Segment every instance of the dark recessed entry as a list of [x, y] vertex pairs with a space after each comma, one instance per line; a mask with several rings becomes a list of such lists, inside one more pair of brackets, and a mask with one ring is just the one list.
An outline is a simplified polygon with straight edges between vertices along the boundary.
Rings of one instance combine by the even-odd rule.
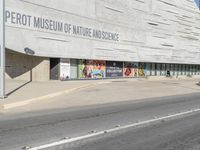
[[50, 79], [53, 80], [58, 80], [59, 78], [59, 69], [60, 59], [58, 58], [50, 58]]

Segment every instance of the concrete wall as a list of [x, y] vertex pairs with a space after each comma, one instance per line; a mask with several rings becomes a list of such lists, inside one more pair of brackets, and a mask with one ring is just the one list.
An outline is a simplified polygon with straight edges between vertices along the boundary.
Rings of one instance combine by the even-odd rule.
[[[151, 62], [189, 64], [200, 64], [200, 15], [200, 11], [193, 0], [22, 0], [6, 0], [6, 10], [11, 14], [7, 14], [6, 31], [6, 44], [7, 48], [24, 53], [24, 48], [28, 47], [35, 51], [37, 56], [50, 57], [59, 57], [85, 59], [99, 59], [106, 60]], [[84, 36], [80, 34], [74, 34], [72, 29], [73, 25], [92, 29], [119, 34], [119, 40], [106, 40], [92, 36]], [[47, 28], [34, 27], [34, 17], [60, 22], [71, 25], [71, 29], [67, 32], [63, 31], [55, 31], [46, 27]], [[24, 17], [30, 21], [24, 23], [19, 19]]]
[[6, 78], [9, 79], [23, 80], [30, 81], [30, 80], [35, 81], [48, 81], [49, 79], [49, 71], [50, 65], [49, 60], [48, 58], [38, 57], [29, 56], [15, 52], [8, 50], [6, 50]]

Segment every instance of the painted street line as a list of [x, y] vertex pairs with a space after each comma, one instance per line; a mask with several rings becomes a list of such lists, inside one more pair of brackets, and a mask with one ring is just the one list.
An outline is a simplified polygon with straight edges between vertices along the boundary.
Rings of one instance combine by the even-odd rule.
[[121, 126], [111, 129], [104, 131], [97, 132], [83, 136], [67, 139], [62, 140], [48, 144], [36, 147], [34, 147], [27, 150], [41, 150], [57, 146], [67, 144], [78, 141], [90, 138], [108, 133], [114, 132], [126, 129], [133, 127], [141, 126], [146, 124], [150, 124], [151, 123], [160, 121], [173, 118], [182, 116], [197, 112], [200, 112], [200, 108], [196, 109], [195, 109], [184, 112], [181, 112], [179, 113], [166, 116], [157, 118], [155, 116], [154, 119], [143, 121], [127, 125], [123, 126]]

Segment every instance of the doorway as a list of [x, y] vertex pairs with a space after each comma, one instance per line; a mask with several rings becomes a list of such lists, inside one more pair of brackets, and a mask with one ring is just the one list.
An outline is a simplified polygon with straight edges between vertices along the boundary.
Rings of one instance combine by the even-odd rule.
[[59, 71], [60, 59], [58, 58], [50, 58], [50, 80], [59, 80]]

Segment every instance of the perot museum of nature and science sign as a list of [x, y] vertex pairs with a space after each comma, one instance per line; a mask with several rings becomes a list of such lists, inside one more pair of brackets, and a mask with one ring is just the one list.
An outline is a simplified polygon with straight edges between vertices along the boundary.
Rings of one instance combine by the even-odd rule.
[[62, 33], [70, 35], [79, 36], [96, 39], [102, 40], [117, 41], [115, 42], [119, 41], [119, 34], [117, 33], [110, 32], [92, 28], [90, 27], [85, 27], [80, 25], [74, 24], [69, 23], [64, 21], [59, 21], [47, 18], [39, 17], [33, 15], [21, 13], [14, 11], [6, 10], [6, 25], [9, 25], [33, 29], [48, 31], [53, 32]]

